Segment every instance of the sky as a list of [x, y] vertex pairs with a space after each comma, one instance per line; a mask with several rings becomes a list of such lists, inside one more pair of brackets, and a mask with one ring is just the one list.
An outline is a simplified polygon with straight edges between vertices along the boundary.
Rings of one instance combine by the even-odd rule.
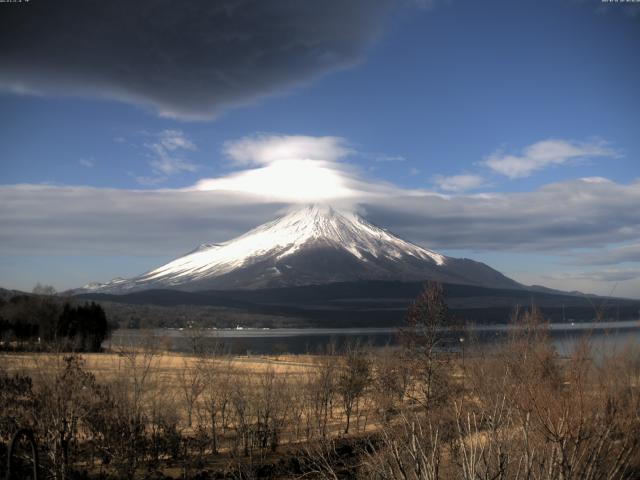
[[450, 0], [341, 0], [318, 2], [235, 0], [179, 2], [175, 0], [124, 1], [67, 0], [60, 2], [0, 3], [0, 285], [30, 291], [38, 281], [61, 290], [120, 276], [130, 277], [152, 269], [204, 243], [226, 241], [296, 205], [319, 202], [353, 210], [406, 239], [448, 255], [479, 259], [522, 283], [640, 299], [640, 3], [587, 0], [538, 0], [534, 2]]

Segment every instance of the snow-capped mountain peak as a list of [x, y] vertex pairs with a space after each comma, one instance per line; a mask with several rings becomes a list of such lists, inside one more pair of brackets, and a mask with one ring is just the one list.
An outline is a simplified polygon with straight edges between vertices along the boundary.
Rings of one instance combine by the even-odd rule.
[[242, 266], [252, 259], [271, 254], [279, 261], [293, 254], [311, 242], [322, 242], [341, 247], [359, 259], [365, 259], [370, 255], [377, 257], [399, 258], [404, 255], [410, 255], [422, 259], [430, 259], [439, 266], [445, 263], [445, 257], [395, 237], [383, 230], [370, 224], [357, 215], [346, 212], [339, 212], [328, 206], [312, 205], [296, 210], [278, 219], [260, 226], [240, 236], [222, 244], [214, 244], [207, 248], [201, 248], [188, 255], [179, 258], [142, 276], [143, 280], [155, 280], [169, 277], [175, 280], [185, 277], [196, 279], [212, 274], [220, 275]]
[[459, 271], [460, 262], [475, 262], [449, 258], [402, 239], [368, 222], [357, 214], [335, 210], [331, 206], [311, 205], [290, 212], [275, 220], [259, 226], [236, 238], [220, 244], [203, 244], [191, 252], [129, 281], [104, 284], [103, 288], [92, 285], [91, 290], [118, 292], [152, 288], [180, 288], [192, 290], [211, 288], [252, 288], [326, 283], [338, 281], [371, 280], [422, 280], [435, 277], [444, 281], [465, 282]]

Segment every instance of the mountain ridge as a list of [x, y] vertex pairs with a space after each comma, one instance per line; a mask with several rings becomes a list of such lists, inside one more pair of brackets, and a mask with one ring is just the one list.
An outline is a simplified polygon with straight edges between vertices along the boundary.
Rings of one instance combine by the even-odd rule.
[[524, 286], [484, 264], [470, 259], [448, 257], [403, 239], [353, 213], [338, 211], [329, 206], [308, 205], [257, 227], [240, 236], [223, 243], [206, 243], [166, 264], [129, 280], [118, 278], [104, 284], [89, 284], [76, 292], [126, 293], [145, 289], [164, 288], [192, 291], [212, 289], [250, 289], [297, 286], [368, 280], [419, 281], [432, 280], [447, 283], [455, 283], [519, 289]]

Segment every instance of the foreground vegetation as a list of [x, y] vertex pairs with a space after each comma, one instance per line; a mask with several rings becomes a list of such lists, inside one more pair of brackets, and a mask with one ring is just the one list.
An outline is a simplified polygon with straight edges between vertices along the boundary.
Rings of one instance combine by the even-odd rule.
[[[465, 336], [465, 349], [455, 353], [439, 350], [438, 326], [450, 321], [440, 288], [431, 284], [410, 309], [400, 348], [370, 350], [354, 343], [337, 353], [330, 345], [324, 355], [259, 358], [232, 357], [217, 349], [186, 356], [163, 353], [161, 340], [150, 336], [145, 343], [102, 354], [3, 354], [0, 372], [0, 438], [4, 446], [21, 426], [33, 429], [40, 453], [40, 470], [46, 478], [64, 479], [85, 478], [309, 478], [430, 479], [615, 479], [640, 477], [640, 350], [635, 346], [607, 354], [592, 351], [588, 336], [568, 358], [560, 358], [553, 348], [544, 319], [534, 310], [513, 315], [518, 327], [507, 341], [486, 352]], [[19, 443], [16, 456], [26, 465], [31, 453]], [[25, 466], [16, 478], [30, 478]], [[7, 455], [0, 451], [0, 463]]]

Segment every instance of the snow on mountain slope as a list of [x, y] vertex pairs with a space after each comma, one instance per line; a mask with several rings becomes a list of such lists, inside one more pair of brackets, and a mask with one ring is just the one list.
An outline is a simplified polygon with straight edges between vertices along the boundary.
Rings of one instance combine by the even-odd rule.
[[417, 280], [432, 279], [446, 282], [479, 284], [486, 281], [512, 287], [519, 285], [482, 263], [450, 258], [403, 240], [351, 213], [339, 212], [329, 207], [313, 205], [292, 212], [276, 220], [257, 227], [241, 236], [221, 244], [204, 244], [188, 254], [131, 280], [88, 286], [90, 290], [116, 293], [151, 288], [178, 288], [192, 290], [211, 288], [252, 288], [327, 283], [337, 281], [376, 280]]
[[175, 260], [142, 276], [146, 280], [155, 280], [165, 278], [179, 279], [183, 277], [195, 279], [212, 274], [220, 275], [242, 266], [249, 260], [269, 253], [279, 260], [293, 254], [309, 242], [316, 240], [325, 240], [343, 248], [362, 261], [367, 253], [376, 257], [399, 258], [403, 255], [410, 255], [422, 259], [429, 259], [441, 266], [445, 261], [445, 257], [402, 240], [368, 223], [356, 215], [345, 213], [338, 213], [330, 207], [310, 206], [258, 227], [241, 236], [222, 244], [200, 249], [190, 254]]

